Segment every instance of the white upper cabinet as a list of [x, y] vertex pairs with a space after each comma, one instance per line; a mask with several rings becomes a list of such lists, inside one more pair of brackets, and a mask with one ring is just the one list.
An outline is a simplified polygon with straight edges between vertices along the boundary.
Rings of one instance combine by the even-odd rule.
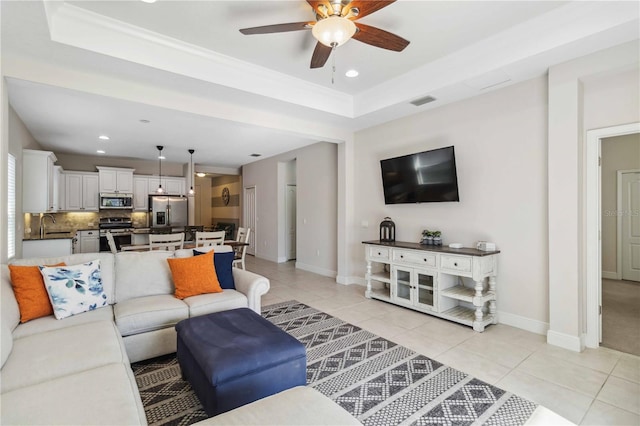
[[113, 167], [97, 166], [99, 177], [99, 192], [104, 193], [133, 193], [133, 175], [134, 169], [116, 168]]
[[54, 153], [46, 151], [30, 150], [25, 149], [23, 152], [23, 175], [22, 179], [23, 191], [23, 213], [33, 213], [56, 212], [58, 199], [57, 201], [58, 191], [54, 189], [58, 184], [58, 179], [56, 179], [54, 169], [54, 163], [57, 159]]
[[149, 180], [148, 176], [137, 176], [137, 175], [133, 177], [133, 209], [137, 211], [147, 211], [148, 209]]
[[[185, 195], [185, 177], [166, 177], [162, 176], [162, 185], [164, 190], [164, 194], [171, 195]], [[149, 177], [148, 182], [148, 194], [156, 194], [160, 181], [158, 177]]]
[[98, 211], [99, 207], [99, 178], [97, 173], [65, 172], [65, 205], [64, 210], [71, 211]]

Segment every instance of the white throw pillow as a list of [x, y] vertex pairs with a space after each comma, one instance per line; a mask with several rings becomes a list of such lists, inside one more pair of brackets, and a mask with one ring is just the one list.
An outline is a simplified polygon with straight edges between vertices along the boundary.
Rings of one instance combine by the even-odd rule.
[[53, 307], [55, 318], [61, 319], [84, 312], [107, 306], [107, 297], [103, 290], [99, 259], [90, 262], [77, 265], [54, 267], [39, 267], [44, 280], [46, 289]]

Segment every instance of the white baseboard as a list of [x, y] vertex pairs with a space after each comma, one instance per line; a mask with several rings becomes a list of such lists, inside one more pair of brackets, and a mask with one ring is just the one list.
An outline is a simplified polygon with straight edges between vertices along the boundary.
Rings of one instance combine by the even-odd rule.
[[336, 281], [338, 284], [349, 285], [355, 284], [358, 285], [367, 285], [365, 284], [364, 283], [364, 279], [359, 277], [353, 276], [347, 276], [337, 275], [336, 277]]
[[602, 271], [602, 278], [605, 279], [617, 280], [618, 278], [617, 272], [606, 271]]
[[267, 256], [260, 254], [256, 254], [253, 256], [260, 259], [267, 260], [273, 262], [278, 263], [278, 259], [277, 257], [273, 257]]
[[325, 276], [332, 278], [336, 278], [337, 274], [336, 271], [333, 271], [323, 268], [312, 265], [305, 264], [300, 262], [296, 262], [295, 267], [299, 269]]
[[508, 325], [534, 333], [542, 335], [546, 335], [549, 329], [549, 325], [548, 323], [532, 319], [506, 312], [498, 311], [498, 322], [502, 324]]
[[277, 263], [284, 263], [288, 261], [287, 257], [278, 257]]
[[556, 346], [569, 350], [576, 352], [581, 352], [584, 348], [584, 339], [580, 336], [574, 336], [558, 332], [551, 330], [547, 331], [547, 343]]

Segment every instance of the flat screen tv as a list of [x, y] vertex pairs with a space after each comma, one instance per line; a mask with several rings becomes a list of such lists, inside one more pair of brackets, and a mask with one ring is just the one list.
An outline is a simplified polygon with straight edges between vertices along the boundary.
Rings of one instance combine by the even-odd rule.
[[381, 167], [384, 192], [385, 204], [419, 203], [428, 202], [446, 202], [459, 201], [458, 187], [455, 158], [454, 146], [442, 148], [389, 159], [381, 160]]

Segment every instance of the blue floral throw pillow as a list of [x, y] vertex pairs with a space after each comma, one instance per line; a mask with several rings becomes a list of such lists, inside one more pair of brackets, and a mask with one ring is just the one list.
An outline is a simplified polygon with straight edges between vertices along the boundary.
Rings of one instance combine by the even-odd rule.
[[53, 308], [55, 317], [60, 319], [102, 307], [107, 306], [107, 297], [103, 290], [103, 286], [100, 271], [100, 260], [96, 260], [78, 265], [54, 267], [39, 267]]

